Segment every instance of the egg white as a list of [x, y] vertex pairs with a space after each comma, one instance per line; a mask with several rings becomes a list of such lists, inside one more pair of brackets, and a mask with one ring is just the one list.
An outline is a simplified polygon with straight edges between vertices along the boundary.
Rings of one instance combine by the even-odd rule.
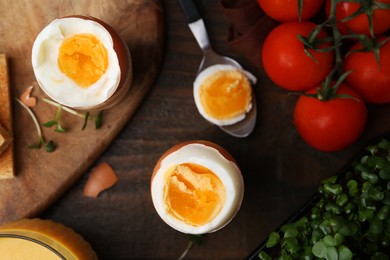
[[[227, 160], [217, 149], [198, 143], [193, 143], [184, 146], [165, 157], [161, 162], [161, 166], [157, 171], [151, 183], [151, 190], [152, 200], [155, 208], [161, 219], [173, 228], [181, 232], [188, 234], [204, 234], [213, 232], [219, 230], [231, 221], [238, 211], [242, 203], [244, 192], [244, 184], [242, 175], [240, 170], [234, 162]], [[191, 163], [200, 165], [206, 167], [216, 174], [223, 184], [226, 191], [226, 200], [220, 212], [212, 221], [201, 226], [196, 227], [185, 223], [179, 220], [167, 212], [164, 199], [164, 188], [166, 180], [166, 173], [168, 169], [175, 165], [185, 163]]]
[[238, 70], [245, 74], [249, 80], [252, 84], [256, 84], [257, 80], [256, 77], [247, 71], [244, 70], [241, 66], [225, 65], [218, 64], [208, 67], [199, 73], [195, 80], [193, 84], [193, 94], [196, 106], [200, 114], [207, 120], [212, 123], [216, 125], [222, 126], [227, 125], [231, 125], [243, 120], [246, 116], [247, 113], [251, 110], [252, 106], [252, 101], [245, 112], [244, 110], [241, 114], [234, 117], [226, 119], [221, 119], [215, 118], [207, 114], [201, 102], [200, 97], [200, 88], [205, 80], [212, 75], [220, 71], [225, 71]]
[[[71, 17], [67, 18], [62, 18], [54, 20], [41, 31], [34, 42], [32, 50], [32, 65], [37, 82], [45, 93], [51, 98], [59, 103], [69, 107], [82, 108], [92, 107], [100, 104], [107, 100], [115, 91], [120, 84], [121, 71], [117, 55], [113, 47], [113, 41], [111, 36], [107, 29], [97, 22], [80, 18]], [[82, 88], [70, 78], [65, 75], [58, 67], [58, 61], [59, 49], [64, 39], [77, 34], [90, 34], [94, 35], [100, 40], [107, 50], [108, 54], [108, 66], [104, 75], [97, 81], [87, 88]]]

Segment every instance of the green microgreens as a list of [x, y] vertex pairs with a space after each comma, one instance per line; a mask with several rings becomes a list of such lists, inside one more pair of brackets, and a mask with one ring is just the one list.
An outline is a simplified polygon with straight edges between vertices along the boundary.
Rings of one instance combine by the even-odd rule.
[[179, 260], [180, 260], [184, 259], [189, 252], [195, 244], [196, 244], [200, 245], [202, 242], [202, 240], [204, 236], [203, 234], [196, 235], [190, 234], [188, 236], [189, 241], [186, 248], [185, 249], [178, 259]]
[[64, 106], [58, 103], [53, 101], [46, 98], [42, 98], [42, 100], [46, 103], [56, 107], [58, 108], [55, 119], [48, 122], [44, 124], [45, 126], [50, 127], [54, 125], [58, 125], [56, 131], [60, 132], [64, 132], [66, 130], [61, 127], [61, 111], [65, 111], [71, 114], [79, 117], [83, 119], [84, 121], [82, 128], [83, 131], [86, 128], [88, 121], [93, 121], [95, 124], [95, 129], [97, 129], [101, 128], [103, 121], [103, 111], [100, 111], [97, 116], [91, 116], [89, 111], [88, 110], [85, 114]]
[[47, 127], [51, 127], [55, 125], [56, 125], [56, 127], [55, 131], [58, 132], [62, 133], [66, 132], [66, 129], [63, 128], [61, 124], [61, 119], [62, 105], [59, 105], [57, 109], [56, 115], [54, 120], [49, 121], [43, 124], [43, 126]]
[[197, 235], [193, 235], [191, 234], [189, 235], [188, 236], [189, 240], [196, 244], [199, 244], [197, 245], [201, 244], [205, 235], [201, 234]]
[[40, 126], [40, 125], [35, 115], [31, 109], [23, 103], [20, 99], [16, 98], [15, 98], [18, 103], [26, 110], [32, 119], [37, 131], [38, 137], [38, 142], [33, 144], [29, 146], [29, 148], [34, 149], [41, 149], [43, 146], [47, 152], [53, 152], [56, 148], [56, 143], [55, 145], [54, 141], [50, 140], [47, 142], [45, 142]]
[[276, 232], [272, 232], [258, 255], [259, 259], [265, 260], [272, 259], [342, 259], [349, 260], [354, 258], [361, 259], [387, 259], [390, 252], [389, 244], [390, 240], [390, 141], [385, 138], [372, 145], [367, 146], [365, 154], [353, 162], [349, 166], [341, 175], [333, 176], [322, 181], [318, 191], [318, 196], [303, 213], [283, 226]]

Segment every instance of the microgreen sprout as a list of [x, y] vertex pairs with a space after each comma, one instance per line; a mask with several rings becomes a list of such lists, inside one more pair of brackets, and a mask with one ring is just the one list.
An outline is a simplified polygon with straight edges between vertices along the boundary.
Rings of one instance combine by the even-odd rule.
[[66, 129], [63, 128], [61, 124], [61, 119], [62, 105], [59, 105], [57, 109], [56, 115], [54, 120], [49, 121], [43, 124], [43, 126], [47, 127], [51, 127], [55, 125], [56, 125], [56, 127], [55, 131], [61, 133], [66, 132]]
[[84, 122], [82, 128], [83, 131], [86, 128], [88, 121], [93, 121], [95, 124], [95, 129], [97, 129], [101, 128], [103, 121], [103, 111], [101, 111], [96, 115], [98, 116], [91, 116], [89, 111], [88, 110], [85, 114], [72, 109], [53, 101], [46, 98], [42, 98], [42, 100], [46, 103], [56, 107], [58, 108], [55, 119], [45, 123], [45, 126], [52, 127], [50, 126], [57, 125], [56, 131], [61, 132], [65, 131], [66, 130], [61, 127], [61, 112], [64, 111], [81, 118], [85, 121]]
[[201, 235], [195, 235], [189, 234], [188, 237], [189, 241], [186, 248], [185, 249], [178, 259], [179, 260], [180, 260], [184, 259], [189, 252], [192, 248], [195, 245], [193, 244], [198, 244], [198, 245], [202, 243], [202, 238], [203, 240], [204, 235], [200, 234]]
[[265, 260], [272, 259], [312, 259], [316, 258], [333, 260], [366, 259], [388, 259], [390, 252], [389, 244], [390, 240], [390, 143], [388, 139], [383, 139], [367, 147], [364, 154], [353, 162], [339, 175], [333, 176], [322, 181], [315, 200], [312, 201], [308, 208], [299, 215], [276, 231], [272, 232], [258, 255], [259, 259]]
[[47, 152], [53, 152], [56, 148], [56, 143], [55, 145], [54, 141], [50, 140], [47, 142], [45, 142], [40, 126], [40, 125], [35, 115], [31, 109], [23, 103], [20, 99], [16, 98], [15, 98], [18, 103], [26, 110], [32, 119], [37, 131], [38, 137], [38, 142], [35, 143], [29, 146], [29, 148], [34, 149], [41, 149], [43, 146]]

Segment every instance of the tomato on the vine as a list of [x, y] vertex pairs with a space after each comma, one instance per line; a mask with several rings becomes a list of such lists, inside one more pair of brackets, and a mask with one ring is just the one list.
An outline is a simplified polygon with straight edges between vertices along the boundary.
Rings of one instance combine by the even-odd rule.
[[[367, 120], [367, 110], [365, 104], [358, 94], [347, 85], [342, 83], [338, 88], [336, 93], [350, 96], [348, 97], [335, 97], [325, 101], [322, 101], [317, 98], [303, 95], [299, 97], [294, 112], [294, 123], [297, 130], [301, 137], [311, 146], [319, 150], [330, 152], [340, 150], [346, 148], [358, 139], [363, 131]], [[315, 94], [317, 90], [312, 88], [305, 94]]]
[[[364, 47], [358, 42], [351, 49], [349, 53], [344, 60], [344, 71], [352, 71], [346, 79], [346, 81], [352, 88], [356, 90], [367, 103], [377, 104], [390, 103], [390, 42], [386, 42], [383, 46], [379, 48], [379, 64], [373, 51], [362, 51], [356, 52], [356, 50], [360, 50]], [[378, 38], [378, 43], [385, 41], [385, 37]]]
[[[274, 83], [285, 89], [293, 91], [303, 91], [318, 85], [329, 73], [333, 67], [334, 56], [332, 51], [328, 52], [323, 52], [313, 49], [308, 50], [313, 57], [311, 57], [305, 53], [303, 42], [298, 39], [298, 34], [306, 38], [317, 24], [310, 22], [287, 22], [279, 25], [272, 30], [266, 38], [263, 44], [262, 51], [262, 58], [263, 66], [267, 74]], [[323, 39], [329, 36], [323, 29], [317, 36], [317, 40]], [[323, 48], [329, 47], [330, 43], [323, 43], [318, 47]]]
[[[281, 22], [294, 21], [298, 21], [299, 19], [298, 4], [298, 0], [257, 0], [257, 1], [264, 12], [269, 16], [275, 20]], [[314, 16], [318, 12], [324, 1], [325, 0], [303, 0], [301, 16], [301, 20], [306, 20]]]
[[[360, 34], [370, 35], [369, 22], [368, 17], [366, 13], [360, 14], [350, 20], [344, 22], [340, 22], [348, 17], [352, 15], [362, 7], [360, 3], [353, 2], [347, 1], [342, 1], [337, 3], [336, 8], [336, 20], [339, 22], [338, 25], [340, 32], [345, 34], [350, 32]], [[373, 22], [373, 31], [374, 35], [382, 34], [383, 33], [390, 29], [390, 9], [382, 9], [374, 6], [372, 10], [373, 10], [373, 14], [372, 18]], [[332, 0], [327, 0], [325, 9], [328, 17], [330, 13], [331, 3]], [[390, 4], [390, 0], [376, 0], [375, 2], [386, 4]], [[367, 5], [369, 5], [374, 1], [367, 1]], [[376, 3], [372, 3], [374, 5]]]

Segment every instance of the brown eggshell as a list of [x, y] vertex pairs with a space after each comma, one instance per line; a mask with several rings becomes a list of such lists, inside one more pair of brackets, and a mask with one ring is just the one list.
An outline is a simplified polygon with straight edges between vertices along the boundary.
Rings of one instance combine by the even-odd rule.
[[118, 179], [115, 173], [109, 164], [105, 163], [107, 162], [103, 162], [100, 164], [95, 168], [93, 170], [85, 186], [84, 185], [83, 193], [85, 196], [92, 197], [96, 197], [103, 191], [111, 187], [116, 183]]
[[182, 147], [191, 144], [203, 144], [203, 145], [211, 147], [217, 150], [224, 157], [228, 160], [231, 161], [237, 165], [238, 165], [236, 161], [232, 155], [226, 150], [222, 147], [212, 142], [204, 140], [191, 140], [189, 141], [185, 141], [177, 144], [170, 148], [160, 157], [155, 166], [152, 174], [151, 181], [153, 181], [155, 175], [158, 170], [161, 166], [161, 164], [162, 160], [170, 154], [176, 151]]
[[33, 88], [32, 84], [31, 86], [27, 87], [27, 89], [21, 94], [20, 99], [25, 105], [31, 108], [36, 106], [37, 101], [36, 98], [31, 96], [31, 93], [33, 89]]
[[124, 97], [128, 90], [128, 86], [131, 85], [132, 79], [133, 77], [132, 72], [132, 68], [131, 55], [129, 49], [127, 45], [117, 32], [109, 25], [103, 21], [97, 18], [91, 16], [75, 15], [71, 15], [58, 18], [78, 18], [86, 20], [90, 20], [98, 23], [104, 27], [110, 34], [112, 38], [113, 42], [113, 47], [117, 55], [119, 64], [121, 71], [121, 77], [119, 85], [113, 96], [106, 101], [102, 104], [93, 108], [97, 109], [102, 107], [106, 108], [110, 107], [115, 104]]

